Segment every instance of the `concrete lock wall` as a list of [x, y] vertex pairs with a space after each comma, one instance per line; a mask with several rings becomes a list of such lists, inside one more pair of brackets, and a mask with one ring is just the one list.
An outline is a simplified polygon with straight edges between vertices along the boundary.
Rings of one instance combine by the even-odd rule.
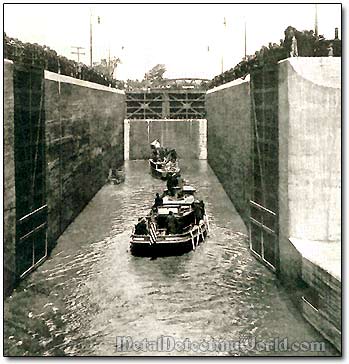
[[125, 160], [148, 159], [151, 155], [150, 143], [157, 138], [163, 146], [176, 149], [179, 159], [207, 159], [207, 128], [206, 119], [154, 119], [150, 120], [130, 119], [132, 120], [125, 119]]
[[110, 167], [118, 168], [122, 165], [124, 158], [124, 137], [123, 124], [125, 116], [125, 95], [123, 91], [113, 89], [100, 85], [45, 71], [45, 96], [47, 180], [48, 226], [48, 236], [51, 247], [57, 238], [79, 213], [106, 181]]
[[[80, 212], [107, 180], [110, 167], [119, 168], [124, 162], [124, 132], [123, 128], [125, 115], [125, 95], [123, 91], [118, 90], [45, 71], [45, 93], [44, 97], [46, 140], [46, 199], [48, 207], [48, 236], [49, 250], [54, 246], [58, 237]], [[15, 185], [14, 136], [14, 104], [13, 65], [12, 61], [4, 60], [4, 67], [4, 286], [6, 295], [10, 293], [14, 285], [16, 277], [16, 208]]]
[[206, 102], [208, 129], [208, 160], [211, 167], [246, 224], [248, 226], [249, 216], [249, 208], [251, 177], [251, 146], [252, 136], [250, 115], [251, 111], [250, 100], [250, 83], [248, 77], [245, 81], [239, 80], [233, 81], [208, 91], [206, 95]]
[[292, 58], [279, 63], [279, 163], [280, 173], [279, 193], [280, 257], [281, 273], [293, 275], [292, 269], [288, 269], [297, 255], [294, 248], [288, 242], [289, 238], [317, 241], [339, 241], [341, 237], [341, 87], [340, 58], [327, 57], [323, 58]]
[[4, 216], [3, 224], [4, 230], [3, 238], [4, 268], [4, 293], [8, 295], [14, 283], [16, 268], [15, 264], [16, 226], [15, 184], [14, 148], [14, 103], [13, 80], [13, 65], [12, 61], [4, 60], [4, 104], [3, 127], [4, 134], [3, 139], [4, 157], [4, 204], [3, 208]]

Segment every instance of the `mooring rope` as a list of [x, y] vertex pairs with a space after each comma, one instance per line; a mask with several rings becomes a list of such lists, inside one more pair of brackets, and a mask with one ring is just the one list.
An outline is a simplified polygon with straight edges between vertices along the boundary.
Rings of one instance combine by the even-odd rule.
[[207, 214], [205, 214], [204, 217], [204, 221], [206, 225], [207, 229], [208, 234], [210, 231], [209, 220]]
[[200, 228], [201, 235], [202, 237], [202, 241], [204, 241], [204, 237], [205, 239], [204, 234], [204, 233], [203, 229]]
[[191, 238], [193, 250], [195, 250], [196, 247], [195, 246], [193, 234], [191, 229], [190, 231]]

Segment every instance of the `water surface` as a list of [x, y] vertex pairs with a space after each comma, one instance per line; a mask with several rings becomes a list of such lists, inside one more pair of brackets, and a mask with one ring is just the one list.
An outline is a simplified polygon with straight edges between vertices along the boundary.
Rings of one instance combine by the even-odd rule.
[[[288, 342], [304, 342], [324, 341], [295, 309], [285, 291], [279, 285], [275, 275], [257, 261], [249, 252], [246, 228], [206, 161], [181, 162], [182, 176], [198, 189], [198, 194], [204, 199], [210, 222], [210, 237], [194, 251], [182, 256], [153, 259], [132, 257], [129, 252], [129, 237], [132, 227], [140, 216], [146, 213], [157, 192], [163, 189], [165, 183], [150, 176], [147, 161], [130, 161], [125, 164], [126, 180], [122, 185], [105, 185], [60, 238], [50, 258], [19, 286], [5, 304], [5, 354], [10, 355], [106, 355], [337, 355], [336, 350], [326, 341], [324, 352], [296, 351], [292, 352], [268, 351], [252, 345], [256, 342], [266, 343], [287, 338]], [[186, 351], [154, 352], [133, 350], [122, 352], [126, 347], [116, 347], [116, 336], [129, 336], [134, 341], [145, 339], [155, 340], [163, 334], [182, 344], [186, 339], [198, 343], [222, 340], [249, 343], [250, 346], [236, 350], [229, 348], [214, 352], [192, 347]]]

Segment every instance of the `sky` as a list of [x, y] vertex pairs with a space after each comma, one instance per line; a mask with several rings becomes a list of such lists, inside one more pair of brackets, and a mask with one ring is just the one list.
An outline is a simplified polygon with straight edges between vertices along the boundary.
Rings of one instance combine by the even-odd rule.
[[[252, 54], [271, 41], [277, 43], [284, 38], [285, 27], [292, 25], [299, 30], [314, 29], [315, 19], [315, 4], [198, 4], [194, 5], [184, 4], [97, 4], [4, 4], [4, 30], [8, 36], [17, 38], [22, 41], [46, 45], [68, 58], [77, 60], [77, 56], [71, 53], [76, 45], [84, 48], [85, 55], [80, 55], [80, 60], [89, 65], [90, 33], [90, 17], [92, 21], [93, 49], [93, 61], [95, 62], [109, 55], [119, 57], [122, 61], [116, 72], [117, 79], [142, 79], [145, 72], [158, 64], [164, 64], [167, 70], [164, 76], [168, 78], [193, 77], [210, 79], [224, 70], [234, 67], [244, 57], [244, 31], [246, 22], [247, 54]], [[334, 30], [337, 26], [341, 33], [341, 4], [318, 4], [317, 8], [319, 33], [331, 40], [334, 36]]]

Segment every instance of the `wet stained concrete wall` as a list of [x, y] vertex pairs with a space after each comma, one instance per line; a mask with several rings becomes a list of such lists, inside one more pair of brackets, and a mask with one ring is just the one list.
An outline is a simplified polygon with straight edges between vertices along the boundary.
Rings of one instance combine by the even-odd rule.
[[[280, 62], [279, 69], [279, 221], [280, 277], [283, 284], [291, 290], [293, 300], [305, 317], [320, 333], [340, 350], [341, 335], [340, 328], [341, 307], [340, 246], [341, 220], [341, 105], [340, 58], [303, 58], [297, 57]], [[207, 93], [206, 100], [208, 127], [208, 162], [246, 223], [249, 216], [248, 203], [251, 183], [250, 174], [251, 137], [250, 120], [250, 99], [248, 82], [234, 81], [211, 90]], [[317, 300], [317, 310], [309, 302], [314, 305]]]
[[283, 60], [279, 65], [279, 178], [279, 193], [280, 261], [282, 275], [292, 280], [300, 273], [290, 268], [302, 255], [288, 239], [304, 240], [305, 247], [308, 241], [326, 241], [334, 243], [333, 247], [340, 241], [341, 229], [341, 107], [340, 58], [306, 58]]
[[251, 144], [252, 136], [250, 114], [251, 110], [250, 103], [250, 88], [249, 77], [245, 81], [237, 80], [215, 88], [208, 91], [206, 95], [207, 123], [208, 144], [207, 145], [209, 163], [235, 207], [247, 226], [249, 219], [249, 208], [251, 177]]
[[[318, 58], [305, 58], [290, 59], [279, 64], [279, 71], [280, 164], [280, 197], [284, 202], [287, 192], [288, 216], [288, 236], [304, 239], [326, 241], [339, 241], [341, 236], [341, 91], [340, 58]], [[283, 209], [280, 214], [284, 213]]]
[[46, 132], [47, 192], [48, 214], [48, 237], [50, 248], [54, 245], [57, 238], [74, 219], [106, 181], [110, 167], [119, 168], [124, 161], [123, 129], [125, 113], [125, 94], [121, 91], [85, 81], [79, 80], [45, 71], [45, 104]]
[[151, 154], [150, 143], [157, 138], [163, 146], [176, 149], [179, 159], [207, 159], [207, 123], [206, 119], [154, 119], [150, 120], [128, 119], [125, 122], [125, 160], [141, 160], [150, 158]]
[[[118, 90], [45, 71], [45, 85], [44, 106], [45, 110], [46, 176], [46, 199], [48, 207], [48, 249], [52, 249], [57, 239], [97, 192], [106, 182], [110, 167], [121, 167], [124, 160], [124, 138], [125, 96], [123, 92]], [[13, 288], [16, 277], [16, 212], [14, 162], [14, 108], [13, 65], [11, 61], [5, 60], [4, 65], [4, 246], [4, 268], [5, 294], [9, 294]]]
[[3, 209], [4, 216], [3, 224], [4, 230], [3, 237], [4, 269], [4, 291], [7, 295], [14, 283], [15, 273], [15, 246], [16, 224], [15, 188], [14, 146], [14, 104], [13, 81], [13, 65], [12, 61], [4, 60], [4, 100], [3, 129], [4, 133], [3, 137], [4, 149], [3, 159], [4, 165], [4, 185], [5, 187], [3, 193], [4, 202]]
[[279, 222], [280, 271], [282, 280], [287, 284], [293, 285], [301, 280], [317, 299], [310, 305], [301, 296], [307, 297], [307, 291], [302, 290], [296, 295], [305, 317], [329, 340], [340, 350], [341, 335], [340, 331], [341, 303], [341, 69], [341, 59], [336, 57], [317, 58], [293, 58], [279, 62]]

